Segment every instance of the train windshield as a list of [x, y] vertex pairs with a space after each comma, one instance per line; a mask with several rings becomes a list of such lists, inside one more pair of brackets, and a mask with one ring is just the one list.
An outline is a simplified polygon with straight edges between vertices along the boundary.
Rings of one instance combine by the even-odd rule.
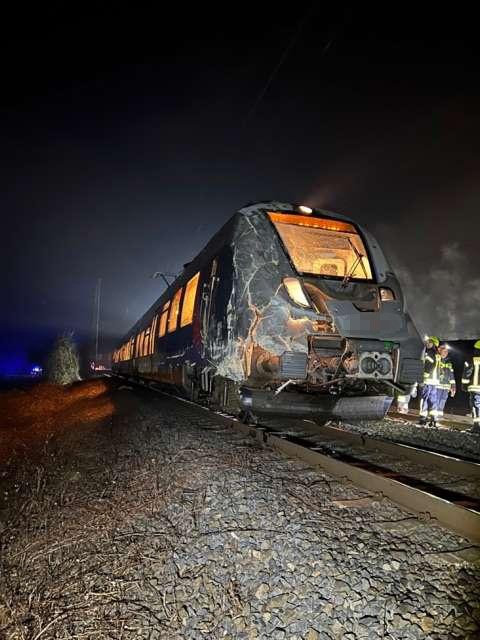
[[331, 278], [348, 278], [354, 280], [372, 281], [372, 271], [366, 250], [363, 241], [353, 225], [343, 221], [330, 219], [270, 212], [269, 216], [281, 238], [288, 253], [297, 271], [303, 274], [309, 274]]

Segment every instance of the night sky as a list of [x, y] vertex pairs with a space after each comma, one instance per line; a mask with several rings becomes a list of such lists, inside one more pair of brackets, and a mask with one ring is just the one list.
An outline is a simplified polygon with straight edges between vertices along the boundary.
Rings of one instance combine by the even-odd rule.
[[93, 15], [42, 15], [48, 26], [5, 28], [1, 46], [1, 251], [2, 287], [0, 327], [2, 358], [40, 353], [49, 339], [61, 331], [72, 330], [83, 339], [90, 332], [96, 278], [103, 278], [102, 334], [106, 342], [126, 331], [163, 290], [162, 280], [148, 277], [155, 271], [178, 272], [232, 213], [246, 203], [262, 199], [277, 199], [314, 205], [347, 214], [376, 234], [405, 284], [409, 305], [419, 328], [449, 339], [480, 337], [480, 187], [479, 60], [473, 16], [448, 13], [399, 5], [384, 4], [383, 11], [335, 2], [277, 5], [245, 3], [214, 11], [206, 5], [194, 13], [185, 5], [175, 11], [119, 13], [113, 6]]

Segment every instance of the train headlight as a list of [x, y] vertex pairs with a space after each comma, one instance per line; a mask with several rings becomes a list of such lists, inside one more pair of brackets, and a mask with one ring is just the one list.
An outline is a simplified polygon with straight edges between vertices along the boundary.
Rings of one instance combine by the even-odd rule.
[[394, 301], [395, 299], [395, 295], [392, 289], [385, 287], [380, 287], [380, 297], [382, 301], [383, 302]]
[[380, 375], [384, 376], [390, 373], [392, 367], [389, 359], [382, 357], [378, 359], [376, 364], [376, 368]]
[[361, 364], [361, 368], [364, 373], [368, 374], [372, 374], [376, 369], [376, 362], [374, 358], [372, 357], [366, 357], [362, 359]]
[[295, 303], [303, 307], [310, 308], [311, 306], [305, 294], [302, 286], [300, 281], [296, 278], [291, 277], [287, 277], [283, 279], [283, 283], [291, 300]]
[[298, 207], [301, 212], [308, 215], [313, 213], [311, 212], [313, 212], [312, 208], [304, 205], [301, 205]]
[[360, 367], [359, 377], [362, 377], [374, 379], [381, 379], [391, 377], [393, 369], [393, 364], [391, 358], [388, 354], [381, 352], [370, 352], [364, 352], [359, 355]]

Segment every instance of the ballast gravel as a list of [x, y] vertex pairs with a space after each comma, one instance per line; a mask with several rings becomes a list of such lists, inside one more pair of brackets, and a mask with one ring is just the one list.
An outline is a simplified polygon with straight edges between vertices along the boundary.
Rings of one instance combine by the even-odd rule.
[[121, 406], [123, 393], [135, 409], [77, 440], [73, 460], [70, 446], [68, 463], [57, 451], [54, 461], [56, 482], [48, 480], [47, 461], [42, 471], [43, 489], [29, 498], [21, 482], [17, 493], [25, 500], [22, 513], [11, 514], [1, 536], [2, 551], [0, 597], [0, 636], [7, 638], [115, 638], [343, 640], [386, 638], [408, 640], [480, 637], [480, 569], [478, 547], [431, 522], [421, 520], [392, 504], [301, 462], [288, 459], [219, 422], [215, 415], [172, 399], [124, 389], [111, 393], [115, 403]]

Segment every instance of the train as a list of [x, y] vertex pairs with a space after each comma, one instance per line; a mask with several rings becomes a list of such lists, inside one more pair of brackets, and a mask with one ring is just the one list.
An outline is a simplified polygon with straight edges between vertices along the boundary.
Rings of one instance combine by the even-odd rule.
[[265, 416], [309, 417], [317, 421], [384, 418], [395, 394], [408, 394], [421, 379], [423, 344], [406, 307], [401, 287], [381, 248], [371, 233], [347, 216], [312, 207], [278, 201], [265, 201], [247, 205], [238, 210], [208, 242], [123, 338], [111, 357], [113, 374], [162, 386], [188, 399], [238, 416], [243, 422], [254, 423]]

